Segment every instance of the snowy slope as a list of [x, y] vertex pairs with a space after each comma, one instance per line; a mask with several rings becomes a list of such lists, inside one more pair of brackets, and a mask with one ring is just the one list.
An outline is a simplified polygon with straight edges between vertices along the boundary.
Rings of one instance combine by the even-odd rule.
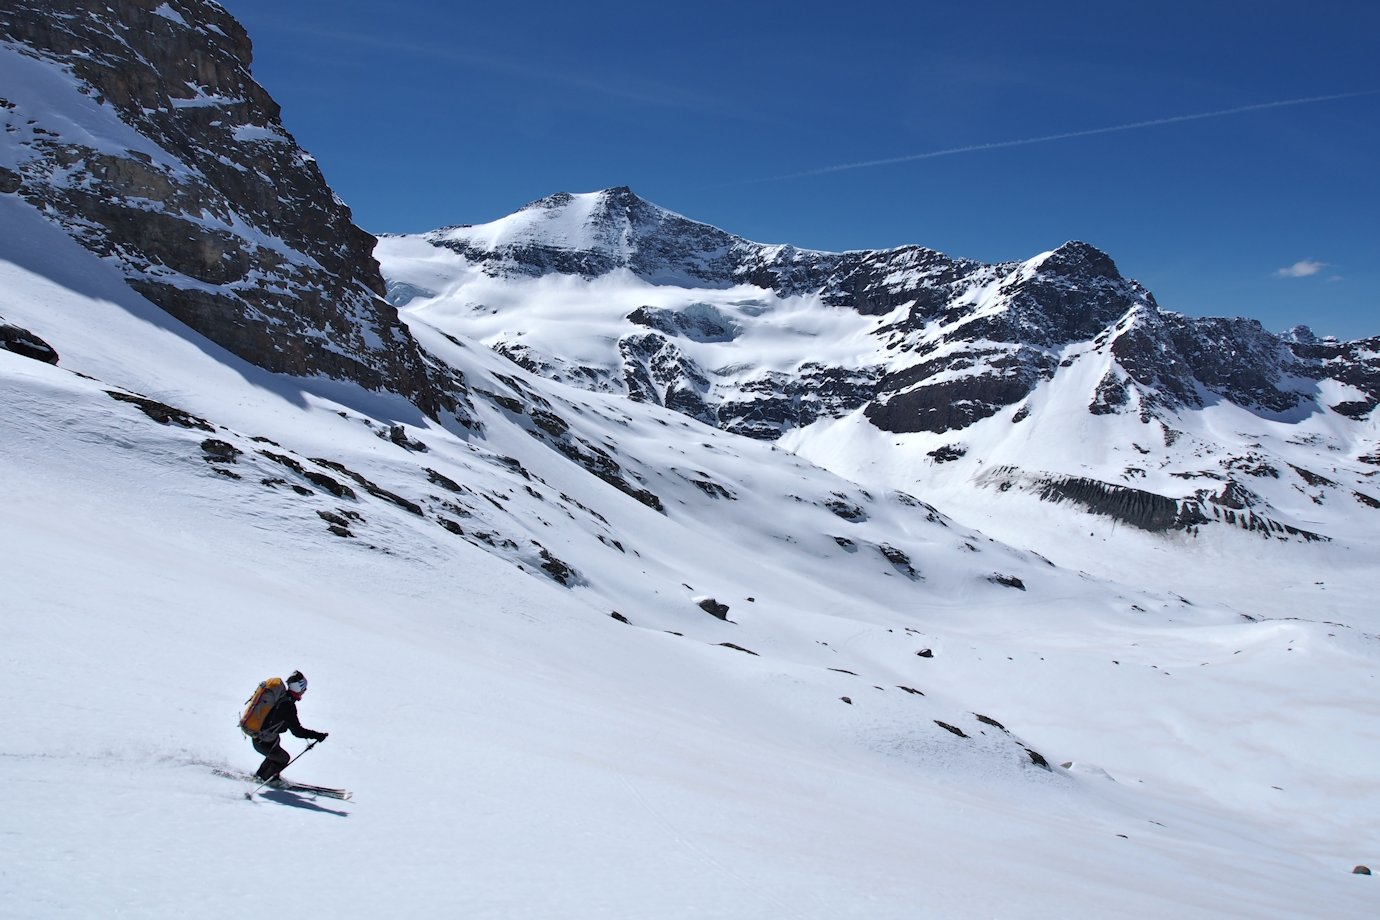
[[[4, 697], [12, 702], [1, 757], [0, 809], [7, 816], [0, 909], [13, 916], [242, 916], [261, 896], [244, 888], [245, 861], [267, 840], [287, 842], [297, 901], [315, 915], [452, 914], [487, 916], [978, 917], [1363, 917], [1374, 913], [1369, 881], [1347, 873], [1376, 856], [1380, 797], [1366, 770], [1380, 752], [1366, 707], [1380, 645], [1365, 630], [1305, 622], [1247, 622], [1251, 607], [1177, 600], [1167, 579], [1150, 591], [1121, 588], [989, 541], [912, 499], [848, 483], [762, 443], [731, 436], [660, 408], [556, 385], [522, 371], [477, 343], [413, 324], [420, 342], [465, 373], [484, 433], [448, 432], [398, 400], [332, 381], [276, 376], [246, 365], [155, 310], [100, 262], [12, 196], [0, 198], [0, 315], [40, 335], [63, 355], [57, 368], [1, 351], [6, 615], [0, 619]], [[257, 680], [298, 667], [312, 678], [303, 721], [332, 735], [290, 772], [356, 791], [349, 804], [273, 792], [252, 802], [206, 766], [255, 764], [230, 721]], [[585, 444], [606, 450], [627, 489], [594, 476], [557, 447]], [[164, 425], [109, 391], [156, 400], [188, 414]], [[566, 588], [545, 572], [534, 540], [578, 574]], [[726, 623], [694, 606], [701, 594], [730, 605]], [[353, 537], [335, 536], [322, 512], [344, 520]], [[661, 512], [627, 494], [639, 488], [658, 496]]]
[[[1259, 344], [1248, 373], [1174, 377], [1151, 389], [1149, 318], [1181, 333], [1094, 248], [1072, 243], [1025, 263], [984, 267], [919, 248], [835, 255], [752, 244], [645, 203], [626, 190], [549, 198], [497, 224], [387, 241], [402, 319], [387, 306], [369, 244], [249, 74], [250, 40], [220, 6], [199, 0], [19, 1], [0, 15], [0, 431], [0, 694], [0, 917], [239, 917], [273, 903], [306, 916], [653, 917], [1372, 917], [1376, 895], [1352, 865], [1380, 862], [1374, 690], [1380, 630], [1367, 580], [1377, 560], [1365, 501], [1375, 445], [1366, 343], [1280, 342], [1234, 326], [1172, 345], [1202, 375], [1230, 349]], [[1246, 523], [1320, 517], [1334, 540], [1222, 525], [1153, 536], [1039, 497], [1050, 478], [1079, 475], [1211, 491]], [[331, 733], [288, 776], [355, 790], [350, 803], [271, 790], [255, 797], [214, 769], [252, 769], [258, 759], [231, 723], [258, 680], [296, 668], [312, 678], [303, 721]], [[1019, 387], [950, 400], [984, 354], [1013, 362]], [[1324, 376], [1272, 377], [1274, 360]]]

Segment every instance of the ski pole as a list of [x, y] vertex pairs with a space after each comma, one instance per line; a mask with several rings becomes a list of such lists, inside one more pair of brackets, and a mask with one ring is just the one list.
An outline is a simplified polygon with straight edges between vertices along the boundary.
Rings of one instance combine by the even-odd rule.
[[318, 744], [321, 739], [317, 739], [312, 741], [303, 751], [294, 757], [277, 772], [274, 776], [259, 783], [246, 797], [250, 797], [270, 781], [278, 776], [298, 759]]

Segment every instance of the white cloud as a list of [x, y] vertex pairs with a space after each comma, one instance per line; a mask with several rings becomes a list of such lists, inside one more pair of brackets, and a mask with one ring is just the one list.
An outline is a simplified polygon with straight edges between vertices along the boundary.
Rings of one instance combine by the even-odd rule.
[[1314, 276], [1327, 267], [1328, 263], [1312, 260], [1301, 260], [1288, 267], [1278, 269], [1275, 273], [1275, 277], [1286, 278], [1298, 278]]

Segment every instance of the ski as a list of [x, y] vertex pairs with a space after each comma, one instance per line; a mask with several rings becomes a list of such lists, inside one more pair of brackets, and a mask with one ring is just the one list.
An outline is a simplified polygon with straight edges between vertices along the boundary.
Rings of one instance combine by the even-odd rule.
[[[319, 786], [289, 781], [284, 781], [278, 784], [265, 786], [266, 789], [274, 789], [348, 800], [352, 799], [352, 794], [349, 790]], [[240, 772], [216, 768], [212, 772], [219, 776], [255, 784], [260, 782], [255, 775]]]
[[352, 792], [342, 789], [332, 788], [292, 782], [285, 782], [274, 788], [278, 789], [345, 800], [351, 800]]

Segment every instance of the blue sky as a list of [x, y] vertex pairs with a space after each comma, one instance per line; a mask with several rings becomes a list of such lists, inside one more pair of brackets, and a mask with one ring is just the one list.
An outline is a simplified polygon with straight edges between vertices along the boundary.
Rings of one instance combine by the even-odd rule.
[[458, 3], [435, 0], [221, 0], [247, 27], [255, 44], [254, 75], [282, 105], [285, 121], [368, 231], [409, 232], [496, 219], [541, 196], [627, 185], [649, 201], [756, 241], [834, 250], [917, 244], [984, 261], [1019, 260], [1077, 238], [1099, 246], [1154, 292], [1162, 308], [1194, 315], [1251, 315], [1274, 331], [1305, 322], [1319, 334], [1351, 339], [1380, 333], [1380, 3], [1362, 2], [956, 3], [582, 2]]

